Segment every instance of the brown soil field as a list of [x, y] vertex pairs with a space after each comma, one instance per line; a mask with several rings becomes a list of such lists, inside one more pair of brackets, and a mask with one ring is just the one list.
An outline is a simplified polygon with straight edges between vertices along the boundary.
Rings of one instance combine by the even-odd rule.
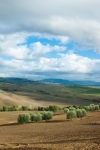
[[[71, 121], [67, 120], [65, 114], [58, 112], [57, 114], [53, 116], [53, 119], [47, 122], [43, 121], [36, 123], [18, 124], [17, 121], [18, 114], [22, 113], [24, 112], [0, 112], [0, 150], [100, 150], [100, 111], [95, 111], [97, 112], [88, 112], [87, 117], [86, 117], [82, 119], [75, 119]], [[27, 112], [30, 113], [32, 112]]]

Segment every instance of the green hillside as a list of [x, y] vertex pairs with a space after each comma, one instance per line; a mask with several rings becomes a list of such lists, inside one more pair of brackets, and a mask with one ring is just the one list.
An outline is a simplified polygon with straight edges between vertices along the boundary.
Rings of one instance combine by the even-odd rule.
[[1, 82], [0, 85], [0, 89], [4, 90], [4, 91], [13, 93], [30, 97], [31, 98], [35, 99], [39, 101], [44, 100], [53, 102], [57, 101], [59, 102], [63, 102], [67, 103], [72, 104], [86, 105], [92, 103], [96, 103], [100, 102], [100, 88], [97, 87], [97, 88], [81, 86], [65, 86], [61, 85], [43, 84], [17, 84], [5, 83]]

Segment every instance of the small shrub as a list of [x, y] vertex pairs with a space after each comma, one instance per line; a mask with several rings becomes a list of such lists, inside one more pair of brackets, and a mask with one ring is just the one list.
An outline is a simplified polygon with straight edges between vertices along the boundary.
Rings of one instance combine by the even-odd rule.
[[79, 108], [79, 109], [83, 109], [85, 107], [80, 105]]
[[95, 105], [95, 110], [99, 110], [99, 105]]
[[64, 108], [64, 113], [68, 113], [69, 109], [68, 108]]
[[78, 109], [76, 110], [77, 118], [82, 118], [83, 116], [82, 109]]
[[47, 120], [45, 121], [52, 119], [53, 115], [53, 112], [47, 111], [49, 112], [44, 111], [42, 114], [42, 120]]
[[95, 109], [95, 105], [94, 104], [90, 104], [90, 111], [94, 111]]
[[47, 107], [42, 107], [38, 106], [38, 111], [49, 111], [49, 108]]
[[80, 107], [77, 105], [73, 105], [74, 108], [77, 109]]
[[87, 114], [86, 110], [84, 109], [78, 109], [76, 110], [77, 118], [82, 118], [86, 116]]
[[77, 108], [71, 107], [69, 107], [69, 111], [75, 111], [76, 109]]
[[59, 110], [59, 107], [55, 105], [53, 106], [49, 106], [49, 111], [56, 112]]
[[76, 112], [75, 110], [70, 110], [67, 114], [67, 119], [71, 119], [72, 121], [72, 119], [77, 117]]
[[39, 105], [38, 107], [38, 111], [41, 111], [41, 107]]
[[4, 106], [2, 107], [2, 111], [8, 111], [8, 107]]
[[44, 111], [46, 109], [43, 107], [41, 107], [41, 111]]
[[18, 111], [19, 110], [18, 106], [13, 106], [9, 108], [9, 111]]
[[87, 115], [87, 113], [85, 109], [82, 109], [82, 117], [86, 117]]
[[29, 110], [28, 106], [22, 106], [20, 109], [20, 110], [25, 111]]
[[35, 121], [36, 123], [36, 119], [37, 115], [36, 114], [32, 114], [30, 115], [31, 117], [31, 121]]
[[31, 114], [31, 121], [35, 121], [35, 122], [43, 120], [42, 119], [42, 115], [39, 113], [35, 114]]
[[90, 111], [91, 107], [90, 109], [90, 106], [84, 106], [84, 108], [86, 111]]
[[29, 122], [30, 118], [30, 115], [28, 114], [19, 114], [18, 119], [18, 123], [22, 123], [21, 124]]

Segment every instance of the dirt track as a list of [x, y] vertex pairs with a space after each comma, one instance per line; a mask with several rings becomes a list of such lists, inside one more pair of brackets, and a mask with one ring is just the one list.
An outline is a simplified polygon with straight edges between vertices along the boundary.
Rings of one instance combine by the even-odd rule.
[[[16, 124], [18, 123], [14, 123], [16, 120], [16, 112], [12, 113], [12, 115], [14, 118], [12, 117], [12, 122], [7, 123], [1, 119], [5, 117], [7, 118], [7, 112], [2, 112], [2, 114], [0, 114], [0, 149], [2, 150], [7, 149], [5, 150], [10, 150], [14, 149], [19, 150], [65, 150], [100, 150], [100, 111], [98, 112], [94, 112], [88, 113], [87, 117], [81, 120], [77, 119], [70, 121], [66, 120], [65, 114], [59, 115], [54, 116], [52, 120], [48, 122], [32, 123], [25, 124], [21, 125]], [[9, 116], [8, 114], [8, 118], [11, 122], [11, 113]]]

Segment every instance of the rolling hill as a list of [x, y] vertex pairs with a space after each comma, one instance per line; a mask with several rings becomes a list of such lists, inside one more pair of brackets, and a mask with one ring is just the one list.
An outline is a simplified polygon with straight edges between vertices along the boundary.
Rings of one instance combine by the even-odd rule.
[[73, 80], [73, 81], [61, 79], [55, 79], [51, 78], [53, 79], [46, 79], [42, 80], [42, 82], [49, 83], [59, 84], [66, 85], [75, 85], [88, 86], [100, 86], [100, 82], [97, 82], [85, 80], [83, 81], [84, 80], [79, 81], [81, 80]]
[[55, 104], [60, 106], [61, 105], [87, 105], [91, 103], [96, 103], [94, 104], [100, 103], [100, 90], [99, 85], [94, 87], [89, 86], [85, 85], [87, 86], [78, 85], [78, 83], [67, 80], [57, 79], [47, 79], [40, 81], [32, 81], [27, 79], [15, 78], [0, 78], [0, 91], [1, 89], [0, 98], [0, 106], [7, 105], [31, 105], [31, 103], [33, 107], [36, 106], [46, 106]]
[[19, 78], [9, 77], [6, 78], [0, 77], [0, 83], [7, 83], [21, 85], [38, 85], [36, 84], [40, 85], [38, 84], [44, 84], [39, 81], [37, 81], [33, 80], [35, 81], [23, 78]]
[[0, 78], [0, 83], [7, 83], [19, 85], [39, 85], [50, 84], [54, 84], [69, 85], [74, 85], [89, 86], [100, 86], [100, 82], [97, 82], [85, 80], [74, 80], [70, 81], [72, 80], [57, 79], [52, 78], [48, 79], [39, 80], [35, 80], [23, 78], [8, 77], [7, 78], [1, 77]]

